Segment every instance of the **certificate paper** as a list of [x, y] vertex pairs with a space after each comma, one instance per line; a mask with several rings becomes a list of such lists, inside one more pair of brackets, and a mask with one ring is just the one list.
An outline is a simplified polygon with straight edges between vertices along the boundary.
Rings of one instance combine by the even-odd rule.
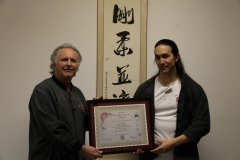
[[135, 100], [133, 101], [129, 99], [127, 100], [119, 100], [119, 102], [116, 100], [107, 100], [99, 101], [96, 103], [92, 102], [90, 106], [90, 112], [91, 116], [90, 121], [91, 128], [90, 143], [96, 148], [105, 152], [126, 152], [132, 150], [148, 148], [152, 147], [152, 141], [150, 132], [149, 113], [148, 101], [143, 101]]

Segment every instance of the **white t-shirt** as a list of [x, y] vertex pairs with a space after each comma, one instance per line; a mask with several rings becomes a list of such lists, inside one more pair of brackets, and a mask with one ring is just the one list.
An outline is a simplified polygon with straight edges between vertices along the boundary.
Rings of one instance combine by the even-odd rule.
[[[158, 81], [158, 77], [156, 77], [155, 82], [154, 94], [155, 102], [155, 122], [154, 131], [155, 139], [158, 139], [165, 140], [174, 138], [176, 127], [177, 106], [181, 87], [181, 84], [179, 80], [177, 80], [169, 87], [165, 87]], [[158, 158], [155, 159], [158, 160], [173, 160], [173, 149], [166, 153], [158, 154]]]

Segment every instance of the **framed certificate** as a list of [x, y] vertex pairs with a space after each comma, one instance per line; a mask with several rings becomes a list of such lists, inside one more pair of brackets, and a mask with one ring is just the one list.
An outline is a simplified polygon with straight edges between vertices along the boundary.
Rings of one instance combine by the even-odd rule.
[[119, 153], [136, 151], [136, 149], [148, 149], [153, 148], [153, 138], [151, 132], [150, 118], [149, 107], [149, 99], [135, 99], [131, 98], [129, 99], [124, 99], [98, 100], [94, 100], [88, 101], [89, 113], [89, 133], [90, 145], [97, 148], [99, 150], [103, 151], [104, 154], [113, 153]]

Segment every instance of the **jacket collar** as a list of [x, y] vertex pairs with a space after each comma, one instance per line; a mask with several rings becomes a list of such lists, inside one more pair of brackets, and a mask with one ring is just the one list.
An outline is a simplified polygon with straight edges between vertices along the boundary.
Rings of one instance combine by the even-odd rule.
[[[67, 91], [67, 89], [64, 84], [63, 84], [57, 79], [55, 75], [53, 75], [52, 78], [57, 85], [63, 89]], [[73, 86], [72, 82], [70, 85], [71, 87], [71, 91], [73, 87]]]

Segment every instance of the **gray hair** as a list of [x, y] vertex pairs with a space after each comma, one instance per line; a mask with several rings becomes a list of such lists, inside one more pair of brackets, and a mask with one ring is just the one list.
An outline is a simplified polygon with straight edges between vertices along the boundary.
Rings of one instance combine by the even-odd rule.
[[50, 74], [53, 75], [55, 71], [54, 68], [54, 66], [57, 61], [58, 54], [61, 49], [66, 48], [70, 48], [74, 50], [77, 54], [78, 58], [77, 63], [78, 61], [78, 66], [77, 71], [82, 60], [82, 57], [80, 53], [77, 48], [70, 44], [66, 43], [65, 43], [61, 45], [55, 49], [50, 57], [50, 63], [51, 61], [50, 68]]

